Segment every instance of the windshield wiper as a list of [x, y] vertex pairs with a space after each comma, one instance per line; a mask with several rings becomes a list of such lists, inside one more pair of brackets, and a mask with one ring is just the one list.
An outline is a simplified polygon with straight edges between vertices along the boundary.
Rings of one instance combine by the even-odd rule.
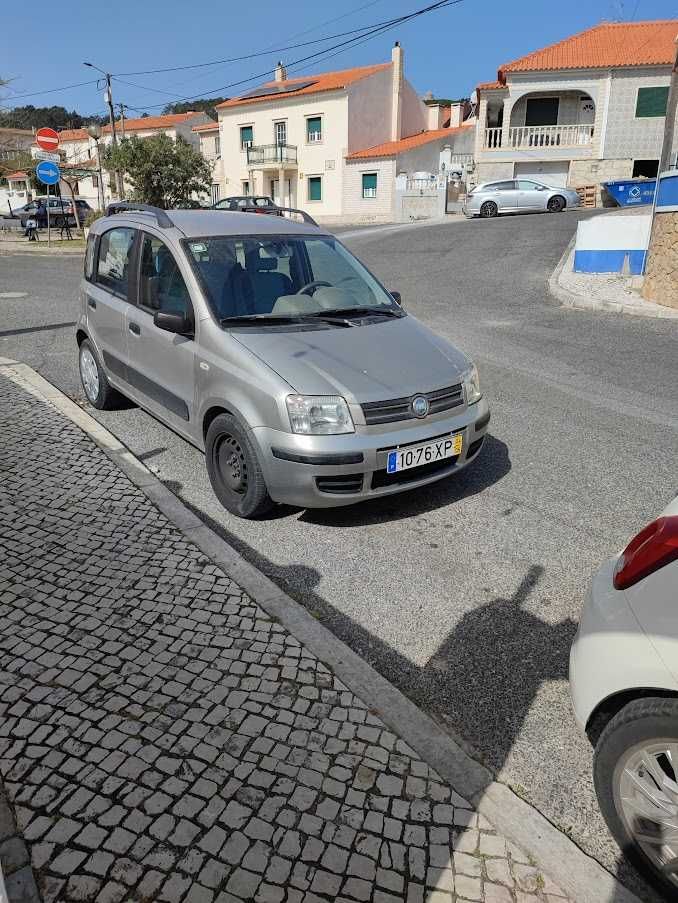
[[323, 311], [319, 313], [292, 315], [259, 314], [241, 315], [223, 318], [219, 321], [222, 326], [270, 324], [295, 325], [302, 324], [308, 324], [308, 317], [312, 316], [317, 323], [317, 321], [350, 328], [352, 324], [348, 320], [330, 316], [324, 316]]
[[374, 314], [397, 318], [404, 316], [404, 312], [399, 309], [390, 308], [384, 305], [379, 307], [361, 306], [363, 307], [329, 309], [316, 312], [304, 312], [303, 317], [311, 317], [324, 319], [326, 317], [339, 317], [346, 320], [359, 316], [366, 316]]

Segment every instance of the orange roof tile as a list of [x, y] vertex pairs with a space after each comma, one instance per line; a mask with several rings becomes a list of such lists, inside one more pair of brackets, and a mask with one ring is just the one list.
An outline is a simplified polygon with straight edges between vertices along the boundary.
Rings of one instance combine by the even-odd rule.
[[365, 159], [394, 156], [416, 147], [438, 140], [455, 135], [474, 126], [470, 124], [452, 128], [443, 128], [421, 132], [396, 141], [390, 141], [365, 149], [353, 152], [347, 156], [347, 160]]
[[678, 20], [660, 20], [629, 23], [602, 23], [592, 28], [503, 65], [499, 70], [499, 79], [503, 81], [506, 73], [512, 72], [594, 68], [611, 68], [648, 65], [672, 65], [676, 55], [675, 39], [678, 34]]
[[200, 132], [215, 131], [219, 129], [219, 122], [209, 122], [211, 123], [200, 124], [202, 125], [193, 126], [191, 130], [194, 132]]
[[270, 101], [272, 97], [279, 99], [293, 98], [302, 95], [313, 94], [325, 91], [341, 89], [350, 84], [390, 67], [392, 63], [382, 63], [373, 65], [314, 75], [306, 75], [288, 79], [284, 83], [270, 81], [261, 86], [274, 88], [284, 84], [288, 87], [296, 83], [307, 85], [297, 90], [289, 90], [282, 94], [275, 93], [251, 98], [243, 96], [230, 99], [217, 105], [215, 109], [227, 109], [235, 106]]
[[61, 142], [80, 141], [85, 141], [89, 139], [89, 134], [85, 128], [81, 128], [77, 129], [65, 129], [58, 132]]
[[486, 90], [490, 90], [503, 89], [507, 87], [503, 82], [499, 81], [493, 81], [491, 82], [480, 83], [477, 87], [477, 91]]
[[22, 171], [17, 171], [4, 177], [8, 180], [18, 180], [27, 178], [27, 174]]
[[[124, 132], [158, 129], [166, 129], [186, 121], [200, 114], [197, 110], [184, 113], [176, 114], [171, 114], [125, 119], [124, 124]], [[116, 132], [122, 132], [122, 123], [119, 119], [116, 123]], [[110, 134], [111, 128], [109, 123], [103, 127], [102, 131]]]

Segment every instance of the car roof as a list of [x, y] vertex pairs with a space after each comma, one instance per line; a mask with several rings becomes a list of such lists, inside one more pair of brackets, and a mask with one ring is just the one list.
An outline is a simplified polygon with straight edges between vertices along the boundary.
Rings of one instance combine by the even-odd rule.
[[[164, 211], [175, 226], [188, 238], [250, 234], [257, 235], [306, 235], [310, 233], [327, 235], [332, 234], [322, 228], [280, 217], [262, 216], [258, 214], [223, 210], [208, 209], [182, 210], [173, 209]], [[102, 217], [96, 221], [96, 232], [102, 232], [114, 226], [116, 219], [131, 221], [141, 226], [150, 224], [157, 227], [157, 221], [152, 212], [127, 210]]]

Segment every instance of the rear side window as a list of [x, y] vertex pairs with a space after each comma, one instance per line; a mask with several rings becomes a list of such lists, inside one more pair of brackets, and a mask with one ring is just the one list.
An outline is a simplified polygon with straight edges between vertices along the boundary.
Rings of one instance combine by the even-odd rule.
[[99, 284], [127, 300], [130, 271], [130, 258], [136, 230], [129, 228], [116, 228], [103, 233], [100, 239], [96, 281]]
[[87, 281], [92, 281], [94, 270], [94, 265], [96, 241], [96, 236], [93, 234], [89, 234], [87, 242], [84, 266], [84, 276]]

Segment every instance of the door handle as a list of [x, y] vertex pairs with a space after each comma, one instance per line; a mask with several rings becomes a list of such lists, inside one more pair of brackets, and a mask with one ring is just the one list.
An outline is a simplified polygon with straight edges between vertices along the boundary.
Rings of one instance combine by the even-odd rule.
[[130, 322], [129, 325], [129, 331], [138, 336], [139, 335], [141, 334], [141, 330], [138, 324], [134, 323], [135, 322]]
[[92, 309], [96, 309], [96, 301], [90, 297], [88, 297], [87, 302], [88, 306]]

